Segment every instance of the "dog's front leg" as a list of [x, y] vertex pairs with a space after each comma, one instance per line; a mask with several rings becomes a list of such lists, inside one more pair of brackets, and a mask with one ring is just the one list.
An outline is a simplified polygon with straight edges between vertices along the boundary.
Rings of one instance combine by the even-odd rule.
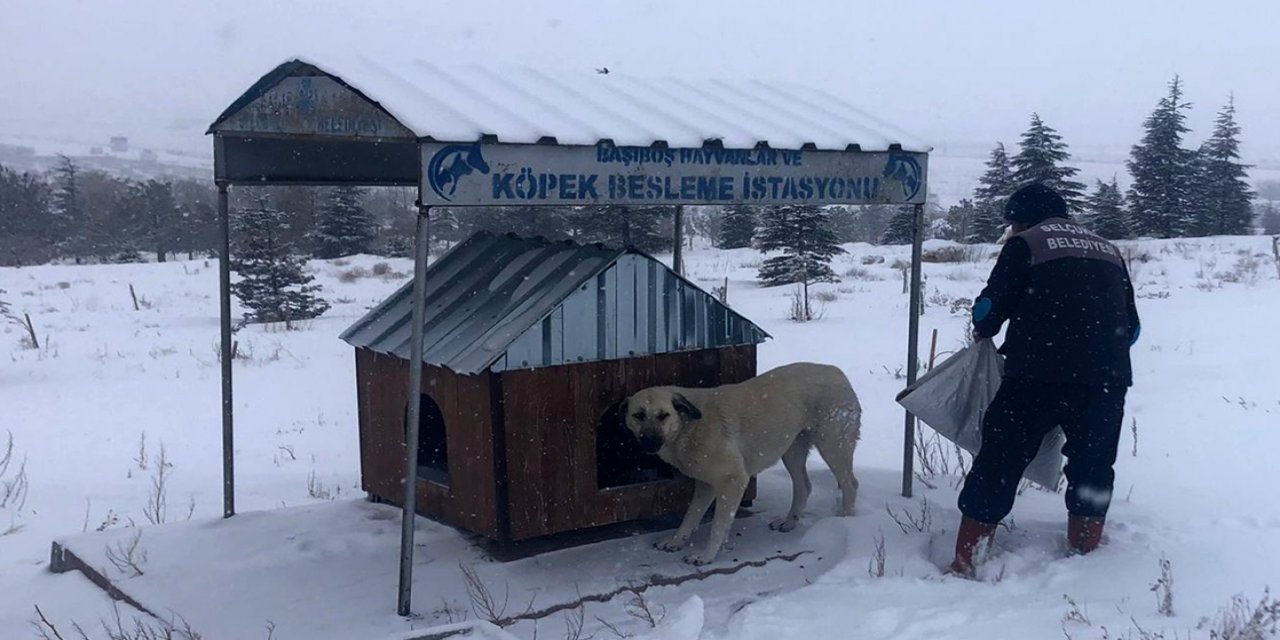
[[714, 560], [727, 538], [748, 483], [747, 475], [743, 474], [734, 476], [724, 482], [722, 492], [717, 497], [716, 508], [709, 537], [706, 546], [702, 552], [688, 555], [684, 559], [687, 563], [699, 566], [709, 564]]
[[687, 546], [694, 531], [701, 521], [708, 508], [715, 499], [715, 491], [712, 485], [696, 480], [694, 495], [681, 524], [672, 538], [668, 540], [659, 542], [654, 545], [658, 549], [669, 552], [675, 552], [683, 549]]

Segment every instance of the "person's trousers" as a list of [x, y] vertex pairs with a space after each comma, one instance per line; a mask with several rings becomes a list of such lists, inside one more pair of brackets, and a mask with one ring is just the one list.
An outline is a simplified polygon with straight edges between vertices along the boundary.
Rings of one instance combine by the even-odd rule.
[[1045, 435], [1057, 426], [1062, 426], [1066, 439], [1063, 450], [1067, 463], [1064, 471], [1067, 481], [1066, 504], [1069, 514], [1090, 517], [1105, 517], [1110, 504], [1114, 479], [1114, 466], [1123, 419], [1124, 402], [1127, 388], [1114, 386], [1092, 386], [1046, 382], [1006, 377], [984, 416], [982, 427], [982, 443], [959, 497], [959, 508], [964, 515], [986, 523], [998, 523], [1011, 511], [1022, 473], [1035, 456]]

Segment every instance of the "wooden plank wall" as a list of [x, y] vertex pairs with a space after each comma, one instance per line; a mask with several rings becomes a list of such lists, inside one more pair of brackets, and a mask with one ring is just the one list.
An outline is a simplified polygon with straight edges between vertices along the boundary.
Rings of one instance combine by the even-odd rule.
[[[610, 406], [642, 388], [659, 385], [703, 387], [742, 381], [755, 375], [756, 357], [754, 345], [716, 350], [702, 350], [500, 373], [506, 447], [510, 540], [517, 540], [614, 523], [681, 513], [691, 497], [692, 483], [685, 478], [600, 490], [596, 480], [596, 431], [600, 419]], [[754, 480], [746, 500], [754, 499]]]
[[[417, 512], [422, 515], [496, 539], [503, 539], [503, 532], [499, 525], [497, 491], [494, 475], [493, 413], [490, 399], [492, 375], [461, 376], [443, 368], [423, 366], [423, 390], [439, 404], [446, 423], [449, 470], [449, 486], [421, 480], [418, 484]], [[398, 506], [403, 503], [402, 479], [405, 455], [404, 421], [408, 375], [408, 361], [358, 348], [356, 352], [362, 485], [365, 491]]]

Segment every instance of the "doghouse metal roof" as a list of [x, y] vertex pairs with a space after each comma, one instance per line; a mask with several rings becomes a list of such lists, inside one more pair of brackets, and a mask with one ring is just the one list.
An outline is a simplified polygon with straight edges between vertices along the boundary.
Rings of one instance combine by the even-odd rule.
[[[645, 253], [633, 250], [479, 232], [449, 252], [427, 270], [423, 361], [464, 374], [603, 360], [687, 350], [761, 343], [769, 334]], [[406, 358], [410, 357], [412, 286], [409, 282], [341, 334], [341, 338], [353, 346]]]
[[[903, 131], [827, 93], [792, 83], [664, 78], [643, 79], [616, 72], [539, 70], [521, 66], [499, 67], [437, 63], [418, 59], [393, 63], [361, 57], [327, 57], [322, 60], [295, 59], [279, 65], [232, 103], [210, 126], [209, 133], [268, 132], [274, 127], [282, 134], [304, 132], [290, 130], [291, 120], [304, 119], [309, 108], [324, 100], [342, 101], [353, 116], [337, 122], [327, 118], [320, 130], [333, 136], [471, 142], [484, 138], [501, 143], [557, 143], [563, 145], [594, 145], [607, 138], [617, 145], [699, 147], [712, 141], [726, 147], [752, 148], [763, 144], [774, 148], [881, 151], [895, 149], [928, 153], [930, 147]], [[308, 90], [272, 94], [276, 87], [292, 78], [322, 78]], [[376, 122], [383, 113], [393, 122]]]

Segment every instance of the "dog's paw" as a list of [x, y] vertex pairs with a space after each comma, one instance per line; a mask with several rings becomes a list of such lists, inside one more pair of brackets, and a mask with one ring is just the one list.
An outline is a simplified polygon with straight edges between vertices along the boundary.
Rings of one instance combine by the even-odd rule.
[[674, 539], [657, 541], [653, 546], [657, 549], [666, 552], [677, 552], [683, 550], [687, 545], [687, 541], [682, 541]]
[[714, 554], [698, 553], [692, 553], [684, 556], [683, 561], [687, 564], [694, 566], [705, 566], [711, 564], [715, 558]]
[[799, 520], [798, 518], [786, 517], [773, 520], [769, 525], [769, 529], [781, 532], [789, 532], [795, 529], [798, 524]]

